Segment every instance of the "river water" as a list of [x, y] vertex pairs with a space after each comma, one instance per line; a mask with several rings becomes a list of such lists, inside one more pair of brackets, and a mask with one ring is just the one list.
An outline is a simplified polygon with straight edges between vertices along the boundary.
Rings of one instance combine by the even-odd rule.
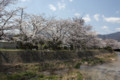
[[101, 65], [93, 66], [89, 67], [91, 66], [81, 66], [80, 69], [83, 74], [85, 78], [84, 80], [120, 80], [120, 53], [118, 53], [117, 60], [111, 63]]

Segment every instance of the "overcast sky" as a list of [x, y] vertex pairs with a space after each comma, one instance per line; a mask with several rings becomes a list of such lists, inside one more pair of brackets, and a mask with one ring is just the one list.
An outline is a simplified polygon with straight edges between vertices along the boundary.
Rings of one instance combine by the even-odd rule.
[[86, 24], [88, 24], [92, 25], [94, 30], [101, 34], [106, 34], [120, 31], [120, 0], [19, 0], [19, 2], [15, 5], [13, 6], [18, 7], [24, 7], [26, 12], [32, 14], [43, 14], [43, 13], [47, 16], [56, 16], [56, 18], [71, 18], [75, 16], [78, 17], [83, 17], [84, 21], [85, 19]]

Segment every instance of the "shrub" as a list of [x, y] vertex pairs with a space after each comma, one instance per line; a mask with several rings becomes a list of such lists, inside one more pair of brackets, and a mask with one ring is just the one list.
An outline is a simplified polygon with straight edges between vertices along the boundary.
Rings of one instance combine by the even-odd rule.
[[112, 52], [113, 52], [113, 49], [109, 46], [105, 47], [104, 49], [109, 51]]
[[7, 80], [21, 80], [22, 79], [22, 75], [18, 74], [11, 74], [13, 75], [8, 75], [7, 78]]
[[74, 68], [79, 69], [81, 64], [82, 63], [77, 63], [74, 67]]

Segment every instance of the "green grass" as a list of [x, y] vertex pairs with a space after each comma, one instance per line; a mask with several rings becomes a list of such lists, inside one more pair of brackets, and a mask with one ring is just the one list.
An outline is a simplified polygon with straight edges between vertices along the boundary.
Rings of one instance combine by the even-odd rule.
[[31, 72], [23, 72], [21, 73], [7, 74], [1, 74], [0, 76], [0, 80], [58, 80], [59, 76], [55, 75], [50, 75], [46, 76], [42, 74], [38, 74]]
[[[74, 50], [38, 50], [32, 49], [34, 50], [26, 49], [0, 49], [0, 51], [35, 51], [48, 52], [67, 52], [72, 53], [77, 51]], [[88, 49], [86, 50], [80, 51], [81, 52], [89, 52], [87, 51], [93, 52], [106, 51], [108, 50], [100, 49], [102, 50], [96, 49]], [[79, 51], [78, 51], [78, 52], [79, 52]]]
[[[60, 52], [58, 51], [67, 52], [72, 52], [70, 51], [75, 52], [75, 50], [50, 50], [52, 49], [48, 50], [37, 50], [33, 49], [33, 51], [56, 51]], [[0, 51], [25, 51], [25, 49], [2, 49], [1, 47]], [[87, 51], [98, 51], [96, 50], [92, 50], [94, 49], [90, 50], [92, 49], [88, 50], [84, 50]], [[29, 50], [29, 49], [28, 48], [28, 50]]]
[[[69, 80], [69, 79], [72, 80], [72, 78], [69, 78], [69, 77], [72, 77], [70, 75], [74, 75], [74, 74], [71, 74], [69, 73], [69, 75], [68, 76], [67, 75], [59, 76], [59, 75], [43, 75], [43, 74], [38, 74], [34, 72], [22, 72], [22, 73], [13, 73], [13, 74], [2, 74], [0, 75], [0, 80], [64, 80], [64, 77], [67, 77], [67, 79], [65, 79], [65, 80]], [[73, 78], [76, 80], [77, 79], [77, 80], [83, 80], [82, 74], [80, 72], [75, 72], [75, 74], [77, 74], [77, 76]], [[69, 77], [68, 77], [69, 76]]]
[[83, 80], [83, 77], [81, 73], [80, 72], [76, 73], [79, 74], [77, 76], [77, 80]]
[[0, 51], [24, 51], [26, 50], [20, 49], [0, 49]]

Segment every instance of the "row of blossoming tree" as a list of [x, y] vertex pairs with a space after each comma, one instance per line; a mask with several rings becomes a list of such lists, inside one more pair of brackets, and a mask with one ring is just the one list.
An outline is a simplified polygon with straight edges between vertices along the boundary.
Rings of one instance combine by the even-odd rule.
[[[14, 4], [15, 0], [0, 0], [0, 38], [3, 39], [10, 41], [16, 42], [18, 44], [18, 48], [22, 48], [24, 49], [33, 47], [33, 45], [37, 46], [40, 49], [47, 49], [58, 50], [63, 49], [76, 50], [95, 49], [109, 47], [116, 49], [120, 48], [120, 42], [110, 39], [103, 40], [97, 37], [97, 36], [96, 32], [92, 31], [92, 26], [90, 25], [86, 25], [84, 21], [81, 17], [79, 18], [76, 17], [71, 19], [72, 18], [66, 19], [57, 19], [54, 17], [47, 17], [44, 15], [34, 15], [25, 13], [24, 9], [22, 8], [18, 8], [14, 10], [8, 10], [7, 8], [12, 4]], [[9, 36], [12, 35], [12, 37]]]

